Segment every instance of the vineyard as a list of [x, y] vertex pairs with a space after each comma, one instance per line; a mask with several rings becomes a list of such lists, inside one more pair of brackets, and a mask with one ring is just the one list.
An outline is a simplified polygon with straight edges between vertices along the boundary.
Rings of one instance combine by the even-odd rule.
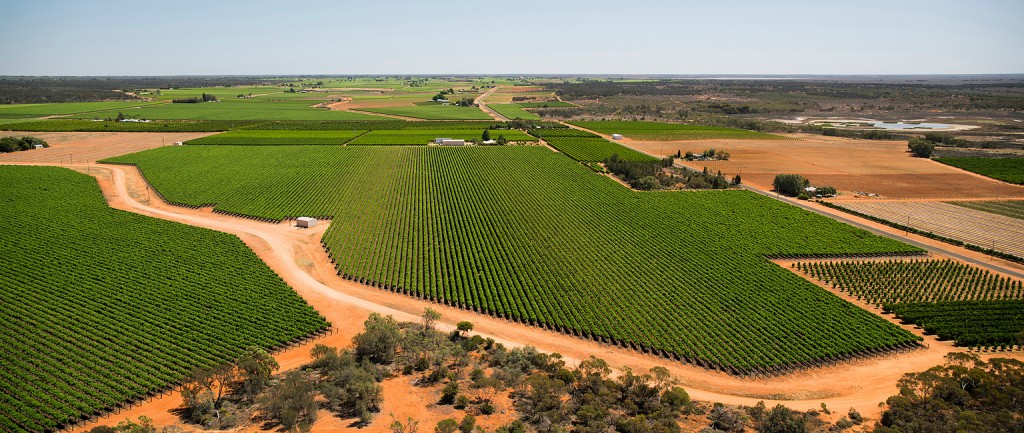
[[5, 202], [0, 211], [5, 226], [0, 235], [0, 344], [0, 432], [34, 432], [51, 431], [159, 392], [185, 377], [194, 367], [221, 363], [240, 354], [248, 346], [271, 348], [328, 328], [328, 324], [235, 236], [151, 218], [108, 208], [93, 178], [60, 168], [0, 166], [0, 194]]
[[240, 147], [167, 147], [112, 159], [121, 163], [136, 163], [154, 186], [169, 200], [189, 204], [215, 203], [220, 210], [274, 220], [297, 215], [331, 216], [332, 221], [323, 241], [343, 277], [378, 287], [592, 339], [623, 345], [735, 373], [774, 373], [915, 344], [917, 337], [771, 263], [764, 256], [793, 256], [916, 253], [917, 249], [747, 191], [671, 193], [638, 193], [542, 147]]
[[[360, 136], [348, 144], [351, 145], [425, 145], [432, 142], [437, 138], [448, 138], [461, 139], [480, 142], [484, 129], [416, 129], [390, 130], [374, 130]], [[536, 141], [536, 138], [517, 130], [490, 130], [491, 139], [495, 139], [500, 135], [511, 141]]]
[[597, 135], [584, 131], [566, 128], [553, 128], [551, 129], [531, 129], [530, 133], [545, 140], [548, 144], [576, 160], [583, 162], [599, 162], [607, 159], [613, 155], [618, 155], [620, 159], [628, 161], [654, 161], [656, 158], [607, 140]]
[[934, 160], [942, 163], [1003, 181], [1020, 185], [1024, 185], [1024, 158], [936, 158]]
[[760, 132], [729, 128], [695, 125], [654, 122], [624, 121], [575, 121], [571, 124], [607, 135], [618, 133], [631, 139], [660, 141], [665, 140], [696, 140], [719, 139], [753, 139], [757, 140], [780, 139], [784, 137]]
[[489, 120], [492, 118], [477, 107], [463, 107], [452, 105], [443, 105], [434, 103], [430, 105], [416, 105], [392, 107], [370, 108], [361, 108], [358, 110], [370, 113], [377, 113], [429, 120]]
[[1018, 257], [1024, 257], [1024, 221], [983, 211], [979, 211], [941, 202], [881, 201], [847, 201], [835, 206], [894, 223], [907, 226], [922, 231]]
[[488, 104], [488, 106], [496, 112], [509, 119], [541, 120], [540, 116], [534, 113], [524, 110], [522, 104]]
[[1024, 343], [1024, 284], [1020, 281], [998, 275], [982, 269], [946, 259], [940, 260], [834, 261], [794, 263], [793, 267], [799, 271], [860, 299], [892, 312], [905, 321], [917, 324], [928, 332], [936, 333], [940, 338], [955, 339], [959, 345], [1014, 345]]
[[238, 130], [191, 140], [185, 143], [189, 145], [342, 145], [366, 131], [354, 130], [328, 131], [308, 130]]
[[975, 210], [1018, 219], [1024, 219], [1024, 200], [1006, 200], [1002, 201], [994, 200], [992, 201], [968, 201], [948, 202], [951, 204], [962, 207]]

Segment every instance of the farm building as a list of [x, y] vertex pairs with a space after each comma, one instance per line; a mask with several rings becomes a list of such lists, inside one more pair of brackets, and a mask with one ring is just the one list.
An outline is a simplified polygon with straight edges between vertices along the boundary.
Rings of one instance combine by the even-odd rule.
[[437, 144], [442, 144], [443, 141], [448, 140], [452, 140], [452, 138], [435, 138], [434, 143]]
[[314, 227], [317, 223], [317, 219], [310, 217], [298, 217], [296, 220], [296, 227], [309, 228]]
[[459, 139], [445, 139], [441, 141], [440, 145], [445, 146], [463, 146], [466, 144], [465, 140]]
[[611, 135], [611, 136], [613, 140], [619, 140], [623, 139], [623, 136], [620, 134], [615, 133]]

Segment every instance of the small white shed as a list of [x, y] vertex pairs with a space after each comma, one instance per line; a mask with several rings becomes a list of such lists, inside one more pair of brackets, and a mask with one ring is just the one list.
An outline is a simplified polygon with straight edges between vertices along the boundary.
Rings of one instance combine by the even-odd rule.
[[446, 138], [438, 137], [440, 138], [435, 138], [434, 143], [437, 144], [441, 144], [446, 140], [452, 140], [452, 138]]
[[465, 140], [459, 139], [443, 139], [440, 144], [443, 146], [461, 146], [465, 145]]
[[613, 140], [619, 140], [623, 139], [623, 136], [620, 134], [615, 133], [611, 135], [611, 136]]
[[317, 219], [312, 217], [298, 217], [296, 220], [296, 227], [309, 228], [316, 226], [317, 222]]

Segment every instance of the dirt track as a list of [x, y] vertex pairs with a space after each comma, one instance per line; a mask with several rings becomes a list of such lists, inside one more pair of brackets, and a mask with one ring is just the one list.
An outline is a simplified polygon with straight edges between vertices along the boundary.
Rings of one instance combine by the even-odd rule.
[[[112, 207], [155, 217], [236, 234], [305, 299], [333, 323], [339, 332], [318, 342], [344, 347], [371, 311], [392, 315], [401, 320], [416, 320], [423, 308], [430, 306], [445, 315], [441, 328], [448, 329], [458, 320], [471, 320], [476, 326], [476, 331], [511, 346], [531, 345], [545, 351], [562, 353], [571, 366], [589, 355], [597, 355], [616, 367], [628, 366], [637, 371], [645, 371], [656, 365], [667, 366], [696, 400], [751, 405], [762, 399], [769, 405], [780, 403], [799, 410], [818, 408], [822, 402], [835, 409], [854, 407], [867, 416], [876, 416], [880, 410], [878, 404], [897, 392], [896, 382], [905, 372], [920, 371], [941, 363], [944, 355], [955, 349], [948, 343], [926, 337], [928, 348], [805, 371], [769, 379], [740, 378], [635, 352], [474, 313], [414, 299], [340, 279], [319, 243], [327, 224], [307, 230], [290, 227], [287, 223], [268, 224], [211, 213], [207, 210], [184, 209], [158, 202], [155, 195], [148, 194], [141, 174], [134, 167], [112, 166], [92, 166], [91, 171], [98, 179], [105, 196]], [[145, 414], [155, 419], [174, 419], [167, 411], [176, 406], [177, 395], [153, 400], [117, 417]], [[293, 368], [308, 360], [308, 345], [281, 353], [277, 356], [284, 369]], [[75, 165], [75, 169], [85, 170], [85, 165]], [[1008, 355], [1021, 358], [1020, 353]]]

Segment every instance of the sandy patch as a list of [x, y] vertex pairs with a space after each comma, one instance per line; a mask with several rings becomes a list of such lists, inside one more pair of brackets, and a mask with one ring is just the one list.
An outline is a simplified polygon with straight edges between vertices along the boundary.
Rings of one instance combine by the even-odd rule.
[[678, 151], [700, 153], [709, 148], [730, 152], [731, 158], [727, 161], [683, 161], [689, 167], [721, 172], [730, 177], [740, 173], [743, 182], [763, 190], [771, 190], [775, 174], [794, 173], [807, 177], [814, 185], [835, 187], [845, 194], [837, 199], [855, 199], [855, 191], [873, 193], [887, 199], [1024, 198], [1024, 186], [1011, 185], [925, 159], [910, 157], [904, 141], [861, 140], [803, 134], [789, 134], [790, 140], [693, 140], [677, 141], [621, 140], [623, 144], [651, 154], [664, 156], [673, 155]]
[[35, 136], [48, 142], [50, 148], [36, 149], [0, 155], [0, 163], [47, 163], [55, 165], [91, 162], [108, 158], [141, 151], [216, 134], [214, 133], [111, 132], [34, 132], [0, 131], [0, 136]]

